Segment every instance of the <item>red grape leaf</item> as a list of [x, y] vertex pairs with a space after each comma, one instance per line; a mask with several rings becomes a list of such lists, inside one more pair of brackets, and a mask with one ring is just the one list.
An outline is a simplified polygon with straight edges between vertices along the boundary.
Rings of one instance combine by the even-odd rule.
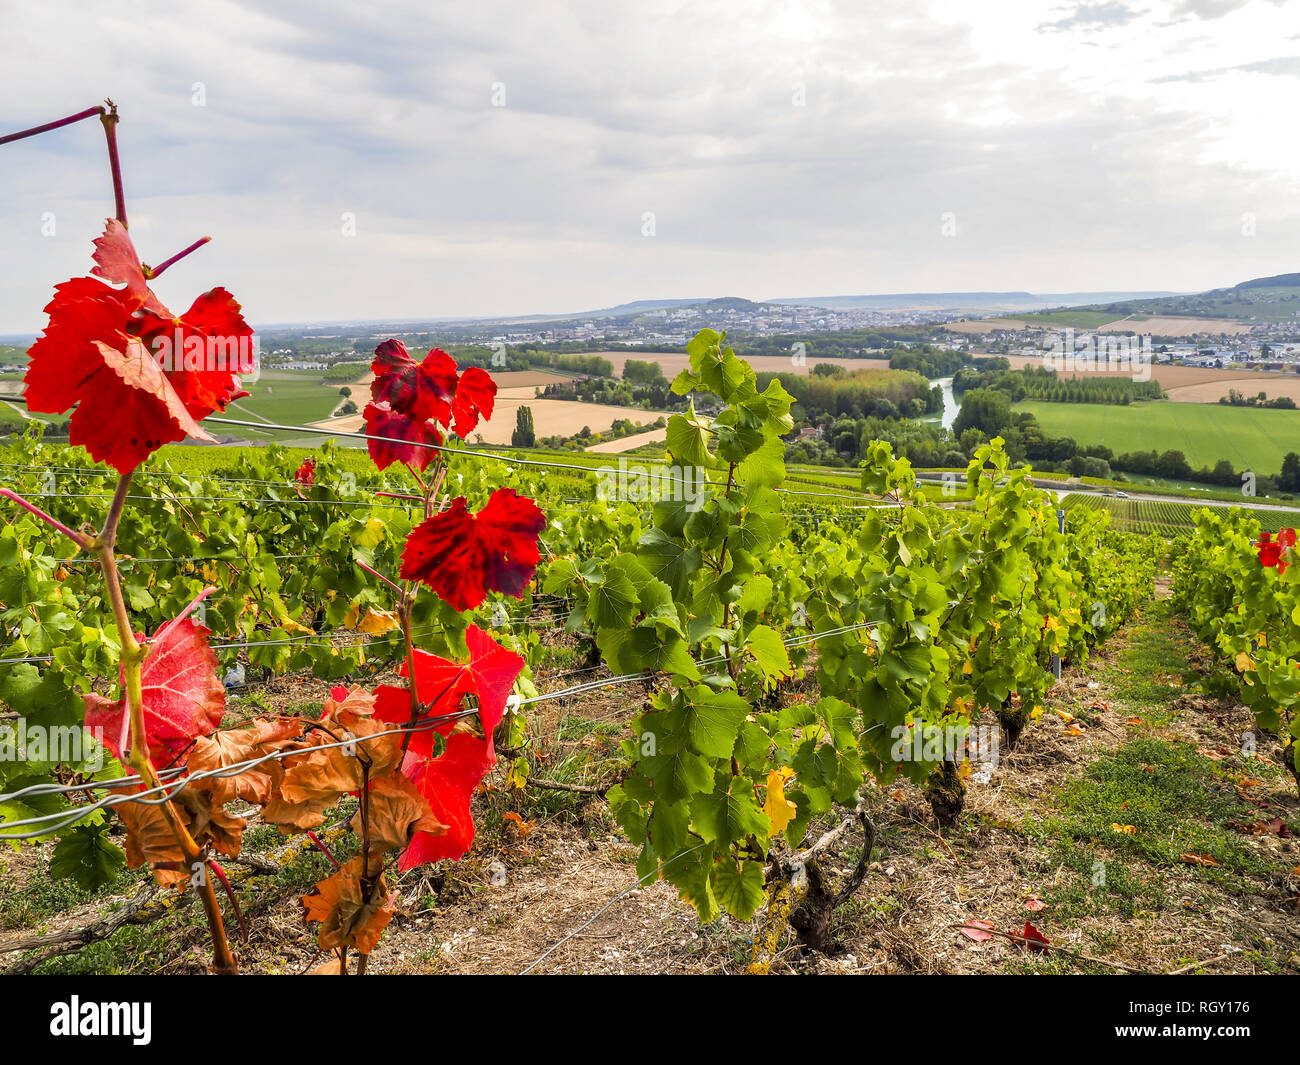
[[137, 338], [127, 340], [124, 353], [100, 341], [94, 341], [103, 361], [103, 367], [88, 379], [78, 406], [70, 420], [70, 443], [85, 447], [93, 458], [111, 465], [122, 474], [133, 470], [150, 454], [163, 445], [189, 437], [209, 441], [215, 439], [196, 423], [163, 371]]
[[403, 552], [400, 577], [422, 581], [459, 612], [480, 606], [489, 590], [521, 598], [540, 558], [536, 540], [546, 523], [545, 516], [530, 498], [519, 496], [513, 489], [497, 489], [477, 516], [467, 510], [465, 497], [456, 498], [448, 509], [425, 520], [411, 533]]
[[[197, 738], [211, 734], [219, 725], [225, 708], [225, 689], [217, 675], [218, 659], [206, 640], [209, 630], [191, 621], [188, 614], [212, 589], [207, 589], [176, 618], [161, 627], [146, 645], [146, 655], [141, 668], [144, 727], [150, 756], [157, 762], [170, 762]], [[94, 693], [84, 696], [87, 708], [85, 726], [103, 730], [102, 742], [121, 761], [129, 744], [129, 719], [125, 698], [113, 702]]]
[[428, 803], [433, 817], [448, 828], [442, 833], [417, 832], [399, 861], [399, 869], [404, 871], [430, 861], [460, 858], [472, 845], [475, 829], [470, 806], [471, 797], [481, 780], [496, 763], [491, 739], [479, 737], [467, 732], [457, 732], [448, 738], [443, 752], [438, 758], [423, 758], [409, 751], [402, 773], [411, 780]]
[[[179, 335], [182, 352], [175, 352], [167, 377], [196, 421], [224, 408], [234, 399], [247, 394], [240, 386], [238, 373], [253, 371], [252, 331], [242, 316], [240, 304], [225, 288], [217, 287], [199, 296], [185, 313], [177, 318], [160, 306], [156, 314], [147, 310], [143, 316], [142, 337], [151, 350], [166, 337], [174, 349]], [[197, 339], [204, 341], [205, 359], [195, 368], [190, 368], [190, 356], [183, 350]]]
[[1047, 951], [1049, 947], [1049, 940], [1030, 922], [1026, 921], [1022, 931], [1012, 933], [1021, 937], [1021, 941], [1028, 940], [1024, 945], [1035, 951]]
[[[415, 653], [417, 694], [423, 703], [433, 704], [423, 717], [438, 717], [455, 712], [464, 694], [473, 694], [478, 698], [480, 720], [485, 733], [491, 735], [503, 716], [507, 699], [524, 663], [524, 658], [501, 647], [483, 630], [471, 624], [465, 632], [471, 660], [465, 664], [456, 663], [417, 649]], [[382, 685], [376, 689], [375, 715], [379, 720], [404, 725], [410, 718], [410, 694], [407, 688]], [[447, 721], [428, 731], [415, 732], [408, 749], [426, 756], [433, 748], [432, 730], [448, 736], [456, 723]], [[401, 676], [407, 676], [407, 663], [401, 667]]]
[[[220, 287], [200, 296], [183, 316], [174, 318], [147, 287], [138, 257], [124, 227], [112, 220], [96, 243], [94, 274], [126, 287], [117, 290], [91, 278], [77, 278], [55, 287], [55, 297], [46, 307], [50, 322], [29, 353], [26, 399], [31, 411], [60, 414], [75, 405], [70, 441], [124, 473], [136, 467], [153, 449], [188, 436], [212, 439], [190, 426], [241, 395], [237, 373], [252, 356], [252, 331], [242, 317], [238, 303]], [[186, 348], [193, 348], [202, 358], [186, 360]]]
[[466, 631], [466, 639], [471, 658], [468, 667], [473, 677], [480, 710], [480, 716], [485, 732], [490, 735], [503, 718], [507, 699], [517, 678], [524, 668], [525, 660], [520, 656], [500, 646], [487, 633], [472, 624]]
[[452, 411], [455, 421], [454, 430], [464, 440], [477, 425], [480, 418], [487, 422], [492, 416], [497, 385], [485, 370], [477, 367], [469, 367], [461, 374], [452, 403]]
[[104, 233], [95, 240], [93, 258], [96, 264], [91, 273], [112, 283], [125, 285], [125, 293], [133, 300], [142, 305], [153, 298], [144, 275], [140, 260], [126, 229], [117, 219], [107, 219]]
[[95, 340], [110, 341], [124, 349], [127, 337], [123, 330], [131, 314], [126, 295], [90, 278], [77, 278], [56, 286], [54, 298], [45, 308], [49, 321], [42, 335], [31, 348], [28, 370], [25, 376], [25, 399], [30, 410], [45, 413], [61, 413], [78, 402], [84, 382], [103, 367], [103, 359], [95, 345]]
[[[439, 717], [453, 713], [460, 707], [463, 696], [474, 692], [473, 678], [468, 666], [416, 649], [414, 653], [417, 693], [422, 703], [428, 707], [422, 718]], [[405, 725], [411, 718], [411, 697], [407, 686], [380, 685], [376, 688], [375, 717], [383, 722]], [[424, 755], [432, 750], [433, 741], [429, 731], [438, 731], [445, 735], [449, 733], [455, 722], [440, 723], [435, 729], [414, 733], [408, 747]], [[400, 676], [409, 677], [409, 664], [403, 661]]]
[[[414, 418], [396, 411], [386, 401], [378, 403], [368, 403], [363, 411], [366, 433], [372, 438], [367, 440], [368, 451], [377, 468], [382, 470], [395, 462], [402, 462], [418, 470], [424, 470], [437, 455], [435, 448], [421, 445], [442, 445], [443, 438], [437, 427], [432, 421]], [[382, 437], [390, 439], [373, 439], [373, 437]]]
[[415, 363], [400, 340], [390, 339], [377, 346], [371, 367], [375, 376], [371, 386], [371, 395], [376, 403], [388, 403], [392, 410], [416, 421], [435, 420], [446, 426], [451, 418], [452, 402], [457, 386], [457, 366], [451, 356], [440, 349], [432, 349], [421, 363]]

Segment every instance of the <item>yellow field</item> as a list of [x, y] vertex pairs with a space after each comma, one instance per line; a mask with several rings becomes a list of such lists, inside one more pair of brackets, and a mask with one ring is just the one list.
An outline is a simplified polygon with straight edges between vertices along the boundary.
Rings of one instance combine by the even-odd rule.
[[1131, 316], [1094, 330], [1100, 332], [1127, 332], [1131, 330], [1141, 335], [1188, 337], [1197, 334], [1228, 335], [1240, 335], [1249, 333], [1252, 326], [1230, 319], [1159, 316]]
[[628, 452], [646, 444], [660, 442], [666, 439], [666, 429], [655, 429], [632, 435], [621, 439], [607, 441], [589, 446], [585, 450], [592, 453], [609, 454], [618, 454]]
[[[529, 406], [533, 414], [535, 435], [540, 438], [556, 435], [573, 436], [585, 425], [594, 432], [608, 432], [615, 420], [627, 419], [635, 423], [652, 423], [661, 416], [661, 412], [568, 400], [538, 399], [532, 398], [532, 388], [508, 390], [512, 392], [527, 391], [523, 397], [498, 393], [491, 422], [480, 424], [470, 442], [480, 441], [492, 444], [509, 444], [516, 425], [516, 409], [521, 406]], [[315, 427], [347, 432], [364, 432], [362, 415], [358, 414], [315, 422]]]

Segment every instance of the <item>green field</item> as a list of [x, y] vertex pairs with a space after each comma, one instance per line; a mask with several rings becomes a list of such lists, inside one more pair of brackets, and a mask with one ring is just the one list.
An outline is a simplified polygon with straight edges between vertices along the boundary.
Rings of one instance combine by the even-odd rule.
[[[257, 382], [245, 386], [252, 395], [236, 402], [244, 414], [231, 413], [235, 418], [251, 414], [253, 420], [263, 419], [286, 424], [302, 425], [329, 417], [334, 408], [343, 399], [337, 394], [341, 384], [327, 385], [321, 382], [321, 371], [268, 371], [262, 373]], [[365, 395], [354, 397], [365, 400]]]
[[[243, 385], [251, 394], [231, 404], [225, 413], [225, 417], [257, 423], [262, 422], [303, 425], [328, 418], [343, 398], [339, 394], [340, 382], [322, 383], [320, 370], [291, 371], [277, 370], [264, 372], [255, 383]], [[257, 442], [276, 440], [315, 443], [322, 439], [311, 435], [263, 431], [213, 423], [207, 427], [213, 434], [235, 436]], [[31, 417], [44, 421], [66, 421], [69, 415], [35, 414]], [[0, 414], [19, 413], [18, 405], [0, 401]], [[361, 409], [368, 398], [364, 389], [356, 389], [353, 399]], [[6, 381], [22, 379], [16, 375], [3, 375]]]
[[1047, 435], [1072, 437], [1081, 445], [1100, 442], [1118, 454], [1127, 452], [1181, 450], [1193, 467], [1213, 467], [1220, 459], [1230, 460], [1235, 468], [1269, 475], [1279, 472], [1286, 451], [1300, 450], [1300, 411], [1242, 408], [1218, 405], [1153, 401], [1121, 406], [1101, 404], [1074, 404], [1027, 401], [1017, 404], [1014, 410], [1033, 413]]

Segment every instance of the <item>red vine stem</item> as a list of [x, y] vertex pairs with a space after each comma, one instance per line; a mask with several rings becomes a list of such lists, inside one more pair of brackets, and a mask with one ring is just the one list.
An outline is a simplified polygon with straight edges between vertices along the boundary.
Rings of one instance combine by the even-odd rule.
[[68, 537], [82, 549], [89, 549], [92, 545], [91, 539], [83, 534], [73, 530], [8, 488], [0, 488], [0, 496], [8, 498], [15, 502], [58, 531]]
[[311, 831], [307, 831], [305, 835], [328, 860], [336, 871], [341, 869], [340, 864], [324, 843], [319, 839], [315, 833]]
[[392, 588], [400, 595], [405, 594], [402, 587], [366, 563], [359, 560], [355, 560], [357, 565], [361, 568], [382, 581]]
[[[115, 554], [116, 537], [133, 474], [127, 473], [120, 477], [103, 529], [90, 545], [98, 555], [119, 636], [126, 703], [130, 721], [130, 740], [129, 763], [148, 788], [159, 788], [160, 782], [149, 754], [144, 715], [141, 667], [148, 651], [134, 636], [122, 590]], [[222, 914], [210, 878], [205, 875], [197, 889], [208, 922], [214, 951], [213, 970], [221, 974], [233, 974], [239, 971], [226, 936]], [[188, 868], [207, 861], [172, 803], [163, 802], [160, 809], [181, 850]]]
[[[407, 729], [412, 729], [419, 719], [421, 708], [418, 692], [413, 636], [411, 626], [411, 613], [418, 590], [418, 581], [407, 581], [400, 600], [398, 614], [403, 634], [407, 661], [407, 678], [411, 701], [411, 712]], [[426, 521], [431, 515], [431, 503], [442, 485], [446, 472], [446, 461], [439, 455], [432, 488], [428, 486], [417, 470], [408, 466], [424, 494], [424, 510]], [[401, 754], [404, 759], [409, 747], [413, 733], [409, 730], [403, 738]]]
[[204, 236], [187, 247], [164, 261], [156, 267], [144, 266], [143, 271], [147, 279], [156, 278], [172, 265], [179, 261], [211, 241], [211, 236]]
[[96, 106], [65, 118], [15, 133], [0, 137], [0, 145], [13, 142], [56, 129], [93, 117], [104, 115], [106, 109], [102, 106]]
[[240, 937], [243, 942], [247, 942], [249, 938], [249, 931], [235, 892], [220, 864], [214, 859], [209, 859], [208, 864], [220, 883], [233, 909], [240, 932]]
[[116, 127], [119, 120], [116, 105], [110, 100], [106, 100], [107, 111], [100, 109], [100, 120], [104, 127], [114, 191], [116, 218], [124, 227], [128, 227], [125, 205], [123, 185], [116, 136]]

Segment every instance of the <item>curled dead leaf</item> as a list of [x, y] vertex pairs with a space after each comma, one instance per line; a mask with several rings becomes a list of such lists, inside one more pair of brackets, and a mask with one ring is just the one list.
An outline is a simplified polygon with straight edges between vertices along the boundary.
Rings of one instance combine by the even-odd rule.
[[312, 892], [301, 897], [305, 919], [310, 922], [319, 922], [318, 944], [323, 950], [334, 950], [347, 945], [365, 955], [372, 952], [393, 915], [399, 895], [389, 892], [384, 876], [377, 877], [369, 901], [365, 901], [361, 879], [362, 867], [359, 855], [331, 876], [317, 883]]
[[527, 836], [535, 827], [534, 822], [530, 821], [524, 821], [518, 813], [511, 811], [503, 815], [503, 819], [514, 823], [520, 836]]
[[[384, 850], [405, 848], [417, 832], [427, 832], [434, 836], [444, 833], [448, 830], [434, 815], [427, 800], [420, 793], [412, 781], [402, 775], [385, 775], [371, 785], [369, 811], [369, 832], [372, 847]], [[359, 835], [362, 830], [361, 813], [359, 809], [351, 821], [350, 829]]]

